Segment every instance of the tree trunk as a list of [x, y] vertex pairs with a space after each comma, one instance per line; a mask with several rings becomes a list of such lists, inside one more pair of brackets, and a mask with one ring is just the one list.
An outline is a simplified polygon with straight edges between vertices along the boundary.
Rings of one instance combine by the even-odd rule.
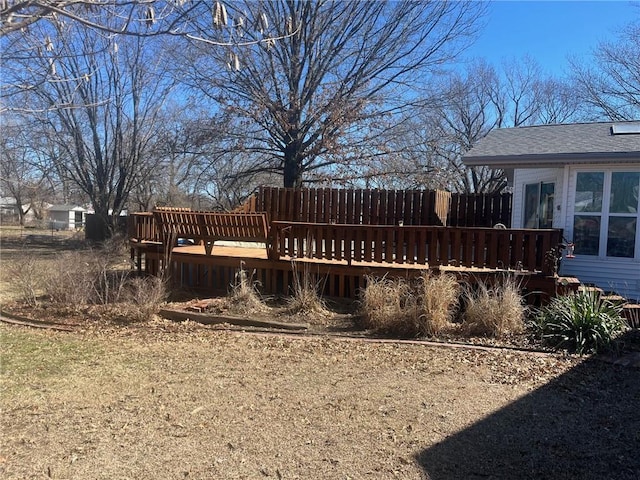
[[297, 150], [296, 150], [294, 146], [288, 146], [284, 153], [283, 179], [285, 188], [302, 188], [302, 175], [301, 160]]

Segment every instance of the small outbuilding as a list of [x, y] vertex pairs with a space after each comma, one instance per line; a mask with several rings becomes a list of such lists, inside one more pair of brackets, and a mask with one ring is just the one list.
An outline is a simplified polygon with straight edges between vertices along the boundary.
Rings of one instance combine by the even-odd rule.
[[47, 210], [47, 220], [49, 223], [49, 228], [57, 230], [75, 230], [83, 228], [86, 222], [86, 216], [88, 212], [86, 209], [80, 206], [68, 205], [51, 205]]
[[497, 129], [492, 131], [464, 156], [463, 161], [468, 166], [485, 166], [504, 169], [513, 191], [512, 228], [562, 228], [566, 240], [573, 245], [573, 251], [562, 261], [560, 275], [575, 276], [583, 283], [595, 285], [607, 291], [613, 291], [629, 299], [640, 301], [640, 121], [563, 124]]

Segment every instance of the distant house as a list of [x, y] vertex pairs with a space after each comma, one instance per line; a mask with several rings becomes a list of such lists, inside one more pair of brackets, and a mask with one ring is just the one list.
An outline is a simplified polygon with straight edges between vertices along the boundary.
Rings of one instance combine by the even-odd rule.
[[47, 210], [46, 217], [49, 224], [49, 228], [57, 230], [73, 230], [83, 228], [85, 224], [88, 211], [84, 208], [80, 206], [68, 205], [51, 205]]
[[562, 228], [566, 239], [574, 243], [575, 258], [565, 258], [562, 262], [560, 274], [577, 277], [584, 283], [592, 283], [608, 291], [614, 291], [631, 299], [640, 300], [640, 121], [547, 125], [493, 130], [463, 157], [463, 162], [469, 166], [487, 166], [504, 169], [513, 189], [512, 228]]
[[[20, 219], [19, 208], [15, 199], [11, 197], [0, 197], [0, 223], [7, 225], [17, 225]], [[36, 219], [34, 210], [29, 203], [22, 205], [22, 210], [27, 212], [24, 216], [23, 220], [26, 225], [33, 224]]]

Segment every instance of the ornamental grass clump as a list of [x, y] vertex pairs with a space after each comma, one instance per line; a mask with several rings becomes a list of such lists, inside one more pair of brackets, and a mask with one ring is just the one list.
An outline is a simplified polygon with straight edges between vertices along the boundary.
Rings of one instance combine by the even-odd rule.
[[435, 275], [425, 272], [413, 282], [401, 278], [397, 279], [367, 277], [367, 285], [361, 296], [361, 309], [364, 326], [381, 333], [407, 337], [435, 336], [452, 327], [451, 320], [458, 302], [459, 288], [457, 280], [451, 275]]
[[426, 271], [419, 277], [417, 289], [418, 289], [420, 301], [420, 314], [416, 324], [416, 333], [419, 335], [426, 335], [433, 336], [442, 333], [451, 328], [451, 321], [458, 303], [460, 291], [460, 286], [456, 278], [452, 275], [445, 274], [437, 275], [433, 275]]
[[598, 293], [591, 291], [582, 291], [575, 294], [555, 297], [549, 304], [538, 311], [533, 321], [533, 326], [539, 338], [546, 344], [557, 350], [563, 349], [580, 354], [601, 352], [610, 348], [616, 335], [624, 330], [625, 324], [622, 315], [622, 306], [602, 298]]
[[309, 315], [324, 317], [331, 315], [322, 296], [323, 284], [323, 280], [315, 278], [305, 266], [302, 272], [298, 271], [298, 267], [294, 265], [293, 272], [293, 281], [291, 295], [287, 300], [287, 311], [292, 314]]
[[258, 290], [259, 283], [253, 279], [253, 274], [245, 269], [242, 263], [241, 267], [238, 271], [235, 283], [231, 285], [231, 288], [226, 298], [226, 305], [230, 312], [241, 315], [266, 311], [267, 307], [262, 300]]
[[367, 276], [366, 285], [361, 294], [361, 316], [364, 327], [381, 333], [403, 336], [415, 336], [415, 319], [419, 316], [416, 296], [408, 282], [401, 278], [395, 279]]
[[524, 300], [520, 292], [520, 287], [517, 281], [511, 277], [506, 277], [502, 282], [491, 287], [482, 282], [478, 283], [477, 288], [466, 287], [463, 295], [465, 306], [465, 312], [463, 316], [462, 329], [466, 334], [474, 336], [501, 337], [511, 334], [518, 334], [523, 332], [525, 328], [524, 322], [526, 309]]

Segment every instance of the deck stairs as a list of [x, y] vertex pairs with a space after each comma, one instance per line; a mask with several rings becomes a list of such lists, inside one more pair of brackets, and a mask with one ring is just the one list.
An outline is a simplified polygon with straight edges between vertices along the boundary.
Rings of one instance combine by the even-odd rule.
[[633, 302], [628, 300], [622, 296], [606, 292], [602, 289], [598, 287], [585, 285], [581, 284], [578, 288], [578, 291], [590, 292], [594, 292], [599, 295], [600, 295], [603, 300], [607, 300], [613, 303], [622, 305], [622, 315], [625, 319], [628, 325], [632, 328], [640, 328], [640, 303]]

